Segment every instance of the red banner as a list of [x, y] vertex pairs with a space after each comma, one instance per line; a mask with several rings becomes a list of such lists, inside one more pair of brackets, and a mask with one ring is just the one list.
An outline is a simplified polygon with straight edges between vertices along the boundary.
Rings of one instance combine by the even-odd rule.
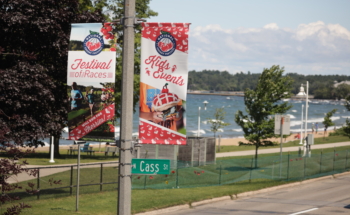
[[141, 54], [140, 96], [140, 114], [139, 137], [139, 142], [145, 144], [159, 144], [182, 145], [186, 145], [185, 108], [187, 92], [188, 67], [187, 69], [188, 55], [188, 41], [189, 23], [142, 23]]
[[[69, 139], [73, 140], [77, 140], [94, 130], [105, 122], [109, 120], [113, 119], [114, 115], [115, 106], [112, 104], [101, 111], [82, 124], [70, 131], [69, 135]], [[114, 132], [114, 127], [110, 128], [104, 132]]]

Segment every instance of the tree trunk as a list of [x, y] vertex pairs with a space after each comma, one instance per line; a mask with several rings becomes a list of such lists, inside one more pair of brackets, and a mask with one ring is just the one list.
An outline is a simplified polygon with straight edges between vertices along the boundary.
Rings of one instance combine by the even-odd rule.
[[54, 157], [61, 157], [59, 150], [59, 144], [60, 136], [58, 135], [56, 136], [54, 136]]

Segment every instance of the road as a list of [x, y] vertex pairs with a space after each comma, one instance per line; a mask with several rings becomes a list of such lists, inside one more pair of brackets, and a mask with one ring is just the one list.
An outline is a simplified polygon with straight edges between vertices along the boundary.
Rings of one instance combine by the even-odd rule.
[[333, 179], [325, 179], [284, 189], [277, 190], [262, 194], [258, 194], [254, 196], [232, 200], [226, 200], [209, 204], [194, 207], [190, 209], [184, 209], [169, 213], [162, 213], [165, 215], [204, 215], [208, 214], [213, 215], [243, 215], [266, 214], [282, 214], [295, 215], [299, 214], [316, 215], [350, 214], [350, 173]]

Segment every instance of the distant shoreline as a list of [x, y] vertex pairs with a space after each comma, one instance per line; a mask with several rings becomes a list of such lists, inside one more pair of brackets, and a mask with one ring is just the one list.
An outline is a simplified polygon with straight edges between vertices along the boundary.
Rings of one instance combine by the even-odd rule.
[[[211, 95], [228, 96], [233, 96], [244, 97], [244, 92], [242, 91], [201, 91], [197, 90], [195, 91], [188, 91], [187, 94], [198, 95]], [[292, 96], [291, 99], [304, 99], [306, 98], [301, 98], [296, 96]], [[314, 97], [313, 95], [309, 95], [309, 99], [313, 99]]]

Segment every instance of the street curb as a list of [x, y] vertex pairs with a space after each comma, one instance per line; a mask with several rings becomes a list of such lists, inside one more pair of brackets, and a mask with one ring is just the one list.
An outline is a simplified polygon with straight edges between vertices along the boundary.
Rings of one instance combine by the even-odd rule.
[[288, 184], [281, 185], [273, 187], [266, 188], [254, 191], [250, 191], [242, 193], [236, 194], [231, 195], [233, 196], [225, 196], [209, 199], [204, 200], [187, 204], [180, 205], [156, 210], [145, 212], [134, 214], [137, 215], [157, 215], [172, 212], [183, 209], [187, 209], [201, 205], [213, 203], [220, 201], [230, 200], [234, 200], [242, 198], [250, 197], [254, 195], [271, 192], [276, 190], [294, 187], [299, 185], [306, 184], [326, 179], [334, 179], [338, 177], [350, 174], [350, 170], [342, 173], [331, 175], [320, 177], [318, 178], [308, 179], [304, 181], [296, 182]]
[[220, 201], [228, 200], [232, 200], [230, 196], [223, 196], [221, 197], [214, 198], [212, 199], [208, 199], [196, 202], [192, 202], [190, 205], [191, 207], [195, 207], [201, 205], [215, 202]]
[[137, 215], [156, 215], [165, 213], [174, 212], [178, 210], [185, 209], [186, 209], [190, 208], [189, 204], [183, 204], [185, 205], [180, 205], [166, 208], [152, 211], [145, 212], [134, 214]]

